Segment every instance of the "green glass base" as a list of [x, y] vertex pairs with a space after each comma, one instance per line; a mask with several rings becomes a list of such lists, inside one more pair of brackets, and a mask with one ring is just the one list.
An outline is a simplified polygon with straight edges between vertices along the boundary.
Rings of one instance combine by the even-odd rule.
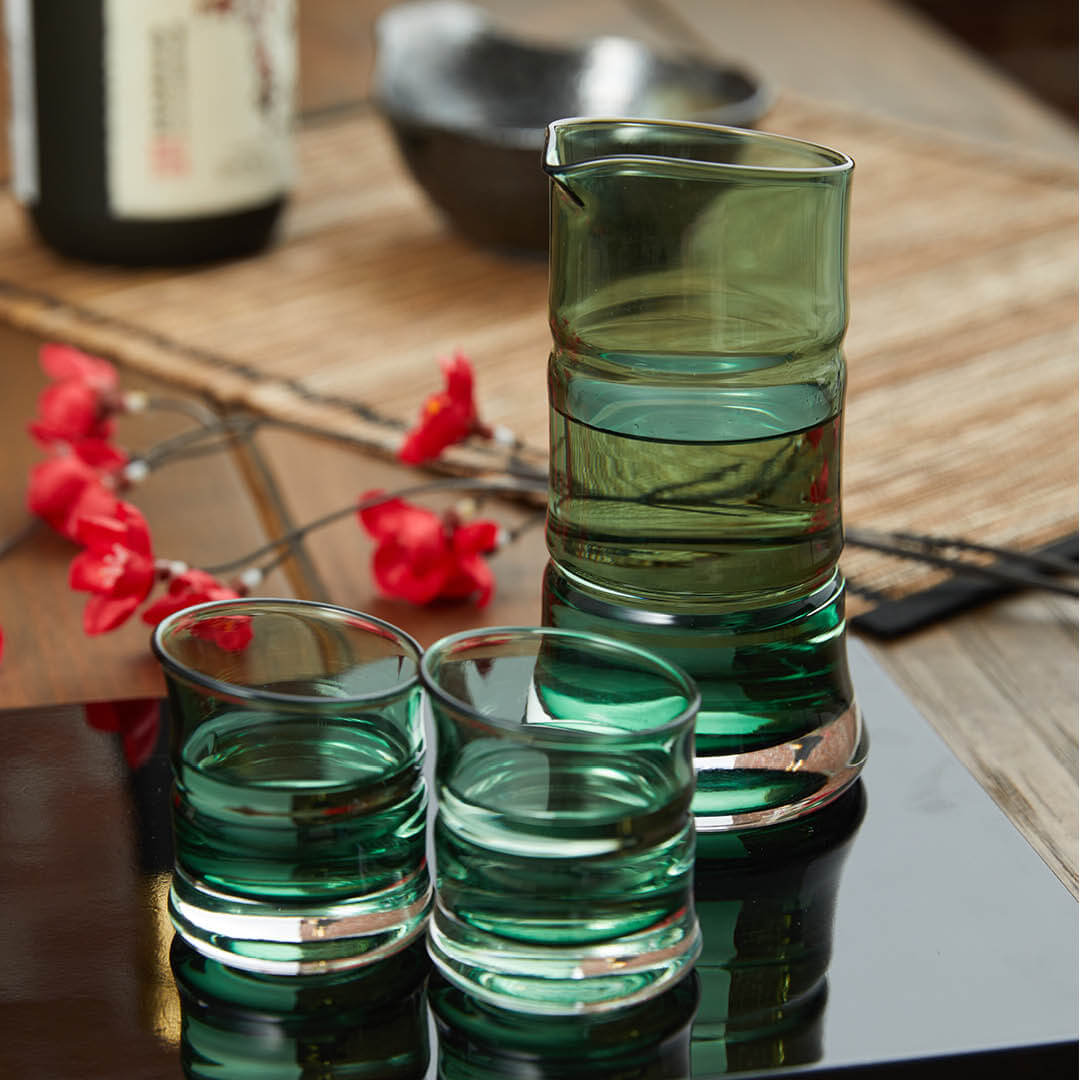
[[233, 968], [270, 975], [303, 975], [336, 972], [365, 966], [403, 949], [423, 931], [432, 899], [432, 889], [425, 863], [413, 875], [391, 888], [349, 902], [335, 900], [320, 904], [310, 900], [300, 908], [287, 904], [228, 895], [175, 870], [168, 905], [170, 918], [178, 934], [203, 956]]
[[827, 804], [850, 786], [861, 772], [867, 750], [867, 735], [854, 697], [846, 657], [843, 578], [838, 574], [799, 600], [749, 609], [718, 608], [677, 600], [643, 606], [639, 600], [596, 587], [550, 563], [544, 576], [543, 623], [608, 635], [650, 650], [679, 665], [695, 679], [703, 696], [695, 727], [696, 790], [692, 806], [698, 832], [722, 831], [791, 820]]
[[692, 906], [646, 930], [611, 940], [581, 945], [543, 946], [514, 941], [482, 931], [459, 920], [436, 900], [429, 928], [428, 951], [436, 966], [449, 983], [486, 1002], [514, 1012], [569, 1016], [621, 1008], [657, 996], [689, 972], [701, 949], [701, 934]]
[[850, 787], [862, 770], [868, 747], [868, 739], [858, 707], [853, 704], [841, 714], [816, 730], [785, 743], [748, 754], [695, 757], [697, 785], [692, 806], [697, 833], [704, 833], [789, 822], [827, 805]]

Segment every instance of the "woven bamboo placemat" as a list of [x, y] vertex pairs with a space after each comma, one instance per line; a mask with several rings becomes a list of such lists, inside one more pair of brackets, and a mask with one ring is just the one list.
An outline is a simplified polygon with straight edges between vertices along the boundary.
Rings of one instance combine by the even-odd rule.
[[[425, 394], [440, 387], [436, 358], [462, 348], [474, 363], [482, 416], [512, 428], [542, 460], [546, 453], [546, 264], [472, 248], [448, 230], [403, 171], [385, 127], [370, 109], [307, 126], [298, 134], [301, 182], [276, 247], [258, 258], [181, 272], [93, 268], [66, 261], [39, 245], [9, 197], [0, 198], [0, 319], [55, 340], [64, 340], [216, 398], [220, 403], [311, 426], [392, 455]], [[1076, 174], [1064, 166], [1027, 161], [833, 106], [783, 99], [761, 126], [844, 149], [856, 160], [851, 239], [851, 313], [844, 489], [846, 521], [876, 528], [967, 536], [985, 543], [1032, 548], [1073, 532], [1077, 516]], [[848, 549], [843, 565], [850, 578], [870, 591], [904, 596], [941, 580], [940, 572], [875, 552]], [[498, 457], [480, 445], [453, 450], [448, 464], [463, 470], [491, 468]]]

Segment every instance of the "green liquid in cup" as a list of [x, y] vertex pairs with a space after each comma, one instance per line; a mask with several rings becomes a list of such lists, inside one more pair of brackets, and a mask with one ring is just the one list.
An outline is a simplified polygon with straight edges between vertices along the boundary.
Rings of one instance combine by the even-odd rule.
[[685, 907], [693, 856], [693, 841], [685, 792], [671, 791], [661, 762], [653, 769], [644, 754], [630, 764], [618, 754], [545, 753], [531, 748], [494, 748], [478, 755], [455, 776], [454, 786], [442, 790], [435, 840], [441, 902], [465, 924], [514, 942], [562, 945], [600, 942], [650, 929]]
[[728, 826], [737, 815], [743, 825], [769, 821], [774, 811], [796, 807], [807, 810], [833, 797], [857, 776], [867, 749], [847, 662], [842, 580], [837, 576], [809, 596], [780, 605], [747, 611], [653, 603], [649, 609], [613, 602], [612, 594], [567, 575], [552, 563], [544, 574], [543, 619], [545, 624], [606, 635], [657, 653], [691, 675], [701, 691], [701, 705], [694, 730], [694, 768], [698, 778], [692, 806], [700, 830]]
[[687, 974], [701, 943], [692, 900], [693, 849], [691, 738], [698, 693], [683, 673], [652, 655], [592, 636], [512, 626], [453, 635], [429, 648], [420, 670], [431, 700], [438, 739], [437, 782], [439, 809], [434, 831], [438, 885], [428, 942], [435, 965], [452, 984], [494, 1006], [530, 1013], [564, 1015], [621, 1008], [657, 994]]
[[545, 573], [542, 617], [545, 624], [610, 636], [656, 653], [689, 672], [702, 694], [695, 725], [694, 754], [696, 785], [692, 807], [699, 831], [765, 822], [796, 807], [802, 813], [831, 799], [858, 775], [867, 748], [846, 659], [842, 580], [836, 575], [819, 590], [802, 599], [746, 611], [700, 605], [690, 609], [680, 603], [654, 603], [646, 607], [615, 602], [622, 597], [564, 573], [552, 562]]
[[[194, 606], [167, 617], [156, 628], [151, 643], [165, 674], [169, 695], [175, 863], [168, 910], [176, 931], [207, 961], [238, 968], [257, 976], [319, 976], [367, 966], [405, 947], [423, 932], [432, 896], [425, 846], [427, 796], [422, 767], [424, 753], [417, 671], [421, 650], [417, 643], [390, 624], [348, 609], [298, 600], [250, 598]], [[243, 641], [220, 641], [220, 624], [246, 626]]]
[[[840, 515], [840, 425], [833, 396], [814, 383], [769, 387], [716, 386], [714, 369], [739, 366], [740, 358], [713, 358], [685, 364], [673, 385], [657, 382], [650, 369], [639, 373], [623, 358], [586, 359], [554, 352], [551, 359], [551, 478], [547, 538], [550, 555], [564, 570], [636, 598], [686, 598], [688, 602], [774, 603], [805, 592], [831, 574], [842, 547]], [[663, 369], [673, 358], [648, 356], [647, 363]], [[612, 378], [608, 367], [622, 363], [623, 378]]]
[[423, 859], [426, 796], [416, 755], [397, 725], [374, 714], [345, 718], [297, 718], [239, 710], [225, 713], [198, 727], [181, 751], [177, 772], [178, 809], [175, 819], [177, 861], [188, 874], [217, 889], [242, 896], [292, 901], [366, 895], [390, 888], [406, 879]]

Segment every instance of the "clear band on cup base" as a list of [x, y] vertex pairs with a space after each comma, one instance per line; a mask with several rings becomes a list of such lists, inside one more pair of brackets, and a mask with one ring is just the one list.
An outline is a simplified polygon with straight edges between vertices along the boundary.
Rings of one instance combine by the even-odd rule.
[[854, 704], [819, 728], [783, 744], [754, 752], [711, 757], [694, 757], [697, 786], [694, 817], [695, 831], [708, 833], [791, 821], [824, 806], [846, 791], [861, 773], [868, 751], [869, 739], [858, 704]]
[[167, 906], [174, 928], [197, 952], [230, 967], [270, 975], [305, 975], [342, 971], [371, 964], [404, 948], [423, 931], [433, 895], [426, 864], [401, 883], [358, 901], [306, 904], [302, 914], [290, 914], [287, 906], [224, 894], [194, 880], [176, 868]]
[[568, 946], [533, 946], [484, 932], [457, 919], [436, 900], [428, 930], [428, 951], [437, 968], [450, 983], [480, 999], [511, 1011], [553, 1015], [571, 1015], [601, 1012], [624, 1007], [655, 996], [690, 972], [703, 944], [693, 907], [684, 908], [655, 927], [608, 942]]

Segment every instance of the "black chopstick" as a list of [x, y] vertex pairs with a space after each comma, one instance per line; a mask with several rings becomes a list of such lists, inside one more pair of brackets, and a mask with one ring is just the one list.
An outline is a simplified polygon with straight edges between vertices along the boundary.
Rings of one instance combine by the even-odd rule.
[[921, 546], [928, 550], [946, 550], [953, 549], [988, 554], [1000, 559], [1050, 574], [1066, 574], [1075, 576], [1077, 572], [1077, 561], [1049, 552], [1032, 551], [1026, 552], [987, 545], [956, 537], [937, 537], [924, 534], [904, 532], [895, 532], [891, 534], [895, 539]]
[[[850, 527], [845, 530], [846, 543], [941, 567], [962, 574], [1010, 585], [1040, 589], [1064, 595], [1077, 596], [1076, 566], [1063, 559], [1043, 553], [1028, 553], [994, 547], [956, 538], [929, 537], [920, 534], [898, 533], [892, 534]], [[940, 553], [948, 548], [994, 555], [998, 561], [991, 564], [977, 563], [964, 558]], [[1070, 582], [1061, 580], [1060, 574], [1068, 574], [1074, 579]]]

